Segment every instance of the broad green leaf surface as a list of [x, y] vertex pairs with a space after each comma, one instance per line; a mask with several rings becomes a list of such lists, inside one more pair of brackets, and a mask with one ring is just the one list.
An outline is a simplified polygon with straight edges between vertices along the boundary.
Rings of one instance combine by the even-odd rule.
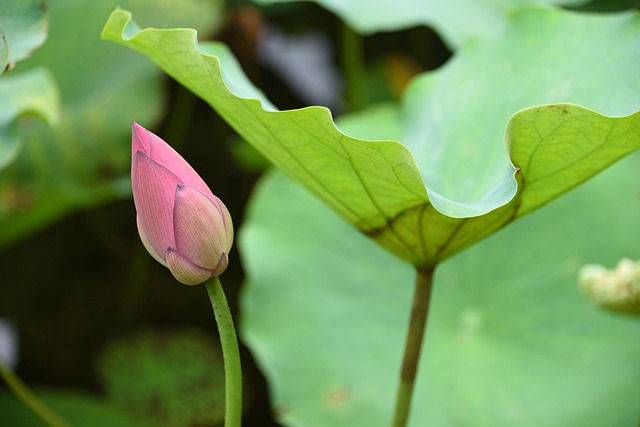
[[[78, 392], [43, 390], [35, 389], [37, 396], [73, 426], [112, 427], [144, 427], [154, 425], [141, 419], [135, 419], [101, 400], [93, 396]], [[43, 422], [35, 415], [15, 396], [4, 390], [0, 395], [0, 413], [3, 426], [38, 427], [43, 426]]]
[[[431, 201], [440, 210], [452, 216], [465, 217], [483, 214], [509, 201], [515, 192], [514, 181], [509, 178], [512, 168], [501, 142], [505, 137], [505, 125], [516, 112], [535, 105], [568, 102], [584, 106], [609, 116], [625, 116], [640, 110], [640, 97], [634, 95], [640, 88], [640, 42], [640, 15], [633, 13], [605, 15], [571, 13], [529, 9], [513, 14], [506, 30], [498, 37], [477, 41], [465, 47], [444, 67], [433, 73], [426, 73], [414, 80], [405, 99], [406, 125], [402, 141], [411, 151], [427, 185]], [[576, 146], [596, 143], [597, 138], [589, 135], [588, 124], [584, 123], [569, 135], [565, 134], [563, 140]], [[535, 143], [537, 135], [533, 134], [523, 139], [512, 126], [505, 138], [519, 140], [517, 146], [512, 141], [512, 150]], [[550, 150], [541, 161], [548, 164], [558, 160], [556, 152]], [[621, 67], [603, 67], [602, 58]], [[552, 130], [554, 118], [546, 125]], [[537, 126], [545, 126], [539, 118]], [[594, 123], [594, 133], [600, 126]]]
[[46, 40], [49, 21], [48, 22], [47, 0], [4, 0], [0, 5], [0, 31], [4, 34], [3, 41], [0, 45], [0, 51], [3, 49], [2, 44], [6, 46], [7, 54], [7, 59], [4, 64], [0, 60], [0, 75], [8, 67], [12, 67], [16, 62], [25, 59], [31, 55], [31, 52], [41, 45]]
[[44, 66], [50, 71], [59, 87], [62, 103], [59, 125], [54, 129], [34, 121], [21, 120], [18, 133], [25, 147], [14, 163], [0, 174], [0, 247], [40, 228], [75, 210], [82, 209], [122, 197], [129, 197], [130, 138], [131, 120], [151, 128], [162, 113], [166, 96], [163, 74], [144, 58], [100, 40], [99, 35], [105, 18], [118, 4], [132, 8], [156, 24], [195, 27], [205, 31], [211, 30], [219, 20], [220, 3], [216, 1], [138, 0], [117, 1], [61, 0], [50, 3], [51, 30], [47, 42], [28, 59], [19, 63], [12, 73]]
[[358, 135], [358, 137], [367, 140], [374, 140], [378, 139], [387, 140], [401, 140], [403, 132], [403, 117], [400, 106], [393, 103], [382, 103], [362, 110], [349, 113], [341, 116], [337, 125], [343, 133], [351, 135]]
[[[514, 43], [509, 49], [492, 37], [468, 45], [444, 70], [419, 78], [407, 94], [403, 131], [409, 150], [398, 142], [379, 139], [397, 135], [397, 126], [375, 138], [372, 134], [374, 117], [366, 112], [337, 129], [327, 109], [319, 107], [277, 112], [239, 71], [225, 46], [214, 43], [198, 49], [195, 31], [140, 29], [131, 19], [130, 12], [114, 10], [103, 31], [103, 38], [124, 44], [145, 54], [176, 80], [208, 102], [245, 139], [290, 176], [308, 188], [359, 229], [402, 258], [418, 266], [431, 266], [481, 239], [521, 215], [536, 208], [603, 169], [624, 154], [640, 147], [639, 115], [613, 120], [575, 105], [550, 105], [521, 111], [509, 121], [510, 115], [527, 106], [542, 102], [591, 101], [610, 114], [628, 114], [640, 108], [634, 89], [640, 87], [640, 64], [627, 59], [640, 56], [640, 20], [637, 14], [584, 15], [539, 8], [523, 10], [514, 16], [506, 33]], [[624, 59], [625, 67], [603, 67], [601, 59], [592, 73], [592, 53], [581, 49], [575, 55], [569, 48], [578, 44], [616, 47], [615, 59]], [[504, 149], [505, 129], [518, 173], [519, 191]], [[530, 74], [515, 71], [508, 86], [504, 86], [505, 74], [499, 71], [508, 68], [531, 68]], [[537, 181], [538, 191], [529, 193], [525, 190], [530, 178], [539, 179], [541, 169], [551, 174]], [[482, 90], [473, 89], [474, 72], [480, 73], [478, 83], [490, 85]], [[509, 65], [510, 57], [516, 54], [529, 62]], [[422, 176], [435, 183], [428, 194]], [[541, 70], [528, 57], [541, 57]], [[566, 173], [566, 165], [574, 163], [575, 174]], [[523, 86], [522, 93], [509, 93], [507, 89]], [[498, 113], [496, 117], [483, 115], [484, 109]], [[558, 181], [563, 181], [562, 192], [555, 188]], [[531, 132], [531, 124], [545, 132]], [[348, 135], [362, 136], [376, 140], [357, 139]], [[586, 95], [574, 90], [588, 88]], [[598, 132], [602, 125], [611, 132]], [[558, 52], [552, 49], [557, 43], [562, 49]], [[561, 156], [555, 148], [564, 148]], [[420, 160], [416, 166], [412, 154]]]
[[59, 94], [55, 83], [51, 75], [44, 69], [40, 68], [23, 73], [15, 74], [11, 73], [2, 77], [0, 81], [0, 132], [0, 171], [16, 158], [20, 145], [20, 141], [18, 137], [17, 120], [19, 116], [28, 114], [38, 116], [51, 125], [55, 125], [59, 119]]
[[[396, 31], [419, 25], [424, 25], [434, 28], [450, 47], [458, 47], [471, 37], [495, 33], [500, 30], [507, 20], [509, 13], [520, 6], [530, 4], [540, 4], [574, 6], [586, 3], [586, 0], [348, 0], [306, 0], [317, 3], [334, 13], [360, 33], [367, 35], [381, 31]], [[297, 2], [301, 0], [253, 0], [260, 4], [271, 4]]]
[[[638, 170], [640, 159], [637, 153], [540, 211], [526, 217], [438, 267], [410, 425], [446, 427], [603, 427], [637, 427], [640, 396], [640, 323], [636, 318], [610, 314], [593, 307], [578, 289], [576, 273], [582, 264], [595, 262], [613, 267], [621, 257], [640, 258], [640, 208]], [[241, 300], [241, 336], [253, 351], [270, 384], [275, 407], [282, 423], [289, 427], [390, 426], [415, 276], [411, 267], [377, 247], [302, 189], [276, 172], [264, 177], [254, 196], [238, 243], [249, 279]]]

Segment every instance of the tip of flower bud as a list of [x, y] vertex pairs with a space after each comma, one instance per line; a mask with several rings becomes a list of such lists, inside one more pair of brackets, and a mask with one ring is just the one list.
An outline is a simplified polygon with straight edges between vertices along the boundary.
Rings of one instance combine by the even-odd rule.
[[143, 127], [134, 121], [132, 121], [132, 157], [137, 151], [141, 151], [148, 155], [150, 154], [150, 144], [149, 140], [148, 131]]

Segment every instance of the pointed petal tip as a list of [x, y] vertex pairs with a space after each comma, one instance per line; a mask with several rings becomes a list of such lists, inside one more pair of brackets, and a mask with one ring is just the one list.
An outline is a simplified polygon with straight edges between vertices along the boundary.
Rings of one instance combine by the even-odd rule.
[[136, 122], [134, 121], [132, 121], [132, 134], [133, 138], [134, 138], [138, 137], [140, 132], [145, 130], [143, 127]]
[[179, 177], [183, 183], [192, 187], [198, 190], [210, 198], [214, 198], [213, 194], [207, 185], [189, 163], [163, 139], [138, 124], [134, 121], [132, 125], [132, 157], [137, 151], [141, 151], [157, 163], [163, 166]]
[[141, 151], [149, 156], [150, 153], [150, 147], [148, 132], [146, 129], [134, 121], [132, 121], [132, 157], [137, 151]]

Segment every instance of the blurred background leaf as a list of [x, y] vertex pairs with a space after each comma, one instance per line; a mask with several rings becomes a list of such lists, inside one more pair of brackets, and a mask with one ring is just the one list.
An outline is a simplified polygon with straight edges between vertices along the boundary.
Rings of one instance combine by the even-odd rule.
[[[0, 63], [0, 74], [8, 68], [14, 67], [16, 62], [23, 60], [30, 56], [32, 52], [44, 42], [47, 36], [48, 26], [48, 8], [46, 0], [4, 0], [0, 6], [0, 31], [3, 35], [4, 46], [0, 45], [0, 58], [4, 58]], [[1, 49], [5, 49], [6, 54], [1, 53]]]
[[[114, 407], [105, 404], [103, 400], [93, 395], [77, 392], [71, 392], [53, 391], [45, 389], [34, 389], [39, 398], [71, 424], [75, 426], [117, 427], [146, 427], [156, 425], [142, 420], [133, 418]], [[11, 393], [4, 391], [0, 391], [0, 409], [3, 425], [9, 426], [32, 427], [41, 427], [44, 423], [31, 412]]]
[[153, 425], [169, 427], [219, 425], [224, 419], [224, 374], [222, 357], [211, 336], [194, 329], [163, 331], [145, 330], [127, 339], [110, 342], [99, 358], [98, 368], [104, 384], [105, 400], [109, 403], [138, 419], [153, 421]]
[[59, 95], [56, 83], [46, 68], [36, 68], [22, 73], [9, 73], [0, 79], [0, 130], [0, 172], [15, 159], [21, 149], [21, 144], [18, 134], [18, 118], [27, 115], [39, 117], [51, 126], [55, 126], [59, 121]]
[[8, 67], [9, 55], [8, 46], [8, 42], [4, 33], [0, 27], [0, 75]]
[[50, 8], [51, 29], [48, 41], [28, 60], [21, 63], [12, 73], [44, 66], [50, 71], [59, 87], [62, 103], [59, 125], [54, 129], [32, 120], [21, 120], [18, 132], [26, 147], [15, 163], [0, 174], [0, 248], [76, 210], [98, 205], [118, 198], [129, 197], [130, 129], [132, 119], [150, 127], [160, 119], [166, 100], [166, 91], [162, 74], [145, 59], [101, 41], [99, 35], [104, 18], [118, 4], [132, 8], [155, 24], [194, 27], [205, 33], [216, 28], [220, 19], [221, 2], [197, 0], [176, 2], [171, 0], [153, 2], [140, 0], [95, 2], [83, 1], [55, 1]]
[[[334, 0], [306, 0], [316, 2], [334, 13], [360, 33], [369, 34], [381, 31], [395, 31], [419, 25], [426, 25], [434, 28], [451, 48], [457, 48], [470, 38], [499, 32], [511, 12], [519, 6], [530, 4], [543, 4], [563, 6], [577, 6], [588, 2], [588, 0], [374, 0], [352, 0], [348, 1]], [[283, 3], [299, 2], [301, 0], [253, 0], [259, 4], [269, 5]]]
[[[604, 426], [637, 427], [640, 394], [640, 342], [636, 339], [640, 326], [637, 320], [596, 310], [577, 290], [576, 272], [583, 263], [597, 262], [612, 266], [623, 256], [640, 257], [638, 218], [640, 214], [640, 185], [636, 178], [640, 157], [636, 154], [622, 161], [578, 189], [442, 264], [436, 271], [435, 288], [410, 426], [529, 427]], [[273, 388], [275, 408], [282, 422], [293, 427], [376, 425], [390, 421], [392, 407], [391, 390], [395, 390], [411, 296], [412, 268], [377, 247], [302, 189], [274, 171], [262, 180], [252, 201], [239, 241], [248, 278], [242, 301], [242, 335], [254, 351]]]
[[[21, 142], [18, 132], [18, 119], [25, 115], [32, 115], [40, 118], [50, 125], [56, 125], [59, 119], [60, 98], [55, 80], [44, 66], [29, 73], [13, 73], [0, 79], [0, 172], [15, 159], [21, 149]], [[0, 74], [13, 68], [17, 62], [28, 58], [32, 52], [44, 42], [47, 36], [49, 24], [48, 8], [46, 0], [8, 0], [0, 4]], [[3, 210], [0, 202], [0, 217]]]

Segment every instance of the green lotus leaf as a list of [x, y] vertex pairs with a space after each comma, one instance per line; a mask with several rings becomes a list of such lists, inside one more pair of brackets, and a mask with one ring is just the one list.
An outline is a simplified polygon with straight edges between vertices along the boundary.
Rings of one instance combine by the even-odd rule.
[[[535, 209], [589, 178], [622, 156], [640, 147], [639, 114], [614, 119], [576, 105], [556, 104], [525, 108], [545, 102], [581, 102], [613, 115], [631, 114], [640, 108], [634, 89], [640, 88], [640, 64], [634, 59], [640, 56], [640, 20], [638, 14], [586, 15], [535, 7], [515, 13], [503, 35], [476, 41], [460, 51], [455, 59], [439, 71], [420, 76], [408, 91], [404, 104], [403, 142], [359, 139], [336, 127], [327, 108], [314, 107], [278, 112], [244, 76], [226, 47], [220, 43], [198, 45], [195, 30], [139, 29], [128, 11], [114, 10], [103, 30], [102, 38], [124, 44], [146, 55], [176, 80], [208, 102], [246, 140], [291, 177], [307, 187], [353, 225], [398, 256], [418, 266], [429, 267], [485, 237], [516, 218]], [[603, 66], [602, 54], [622, 61], [620, 68]], [[504, 147], [505, 139], [512, 157], [508, 157]]]
[[4, 75], [0, 81], [0, 104], [2, 108], [0, 112], [0, 171], [14, 160], [18, 153], [20, 146], [20, 140], [18, 136], [17, 118], [24, 115], [36, 115], [51, 125], [55, 125], [59, 120], [59, 95], [55, 81], [49, 72], [42, 68], [38, 68], [22, 73]]
[[[538, 135], [529, 133], [527, 138], [521, 138], [521, 126], [508, 126], [505, 134], [505, 126], [511, 118], [515, 121], [520, 119], [518, 112], [533, 106], [556, 103], [573, 103], [610, 116], [627, 116], [640, 110], [640, 99], [633, 94], [640, 86], [640, 66], [635, 59], [640, 53], [637, 37], [640, 32], [640, 15], [633, 13], [604, 15], [563, 12], [541, 9], [527, 9], [512, 15], [508, 27], [500, 36], [481, 40], [466, 46], [443, 67], [435, 72], [423, 74], [414, 80], [404, 100], [405, 130], [402, 141], [412, 153], [428, 187], [431, 200], [438, 209], [451, 216], [464, 217], [481, 215], [509, 201], [515, 192], [514, 180], [508, 178], [514, 171], [503, 146], [498, 141], [505, 139], [510, 143], [510, 161], [523, 169], [522, 159], [514, 160], [514, 150], [519, 152], [537, 144]], [[567, 129], [552, 136], [560, 143], [587, 147], [597, 143], [597, 137], [589, 137], [589, 125], [597, 134], [601, 123], [579, 121], [569, 133]], [[553, 145], [542, 159], [539, 153], [532, 161], [543, 162], [551, 168], [553, 162], [562, 162], [562, 154]], [[544, 125], [544, 115], [538, 116], [536, 126], [543, 126], [545, 135], [553, 130], [560, 115], [549, 105], [549, 123]], [[603, 58], [622, 67], [602, 67]], [[617, 34], [612, 38], [600, 38], [600, 34]], [[620, 122], [637, 123], [637, 119], [628, 119]]]
[[[434, 28], [443, 38], [449, 46], [455, 47], [472, 37], [498, 32], [506, 22], [510, 13], [518, 7], [529, 4], [541, 4], [569, 6], [576, 6], [586, 3], [586, 0], [393, 0], [307, 0], [318, 4], [334, 13], [360, 33], [368, 35], [380, 31], [396, 31], [419, 25], [424, 25]], [[259, 4], [270, 4], [298, 2], [301, 0], [253, 0]]]
[[[219, 24], [221, 3], [217, 1], [135, 0], [118, 1], [60, 0], [50, 3], [51, 29], [46, 43], [9, 73], [0, 76], [0, 81], [16, 73], [23, 73], [35, 68], [46, 68], [56, 81], [62, 102], [58, 125], [54, 129], [35, 120], [21, 119], [17, 130], [23, 149], [14, 162], [0, 173], [0, 248], [57, 220], [72, 212], [130, 196], [129, 170], [131, 121], [135, 120], [151, 128], [164, 111], [165, 78], [157, 68], [144, 58], [100, 40], [99, 33], [105, 17], [118, 4], [129, 7], [163, 25], [191, 26], [207, 32]], [[4, 102], [0, 109], [6, 112]]]
[[[468, 427], [600, 427], [604, 426], [635, 427], [638, 422], [640, 359], [639, 323], [637, 318], [611, 314], [594, 306], [578, 288], [577, 275], [581, 265], [595, 262], [612, 266], [622, 257], [639, 258], [640, 181], [636, 178], [640, 161], [637, 152], [569, 194], [439, 265], [435, 270], [434, 289], [409, 426]], [[277, 421], [291, 427], [390, 425], [411, 304], [415, 274], [412, 267], [379, 248], [298, 185], [276, 172], [263, 177], [253, 196], [238, 241], [247, 277], [241, 300], [241, 333], [269, 381]]]
[[2, 35], [0, 43], [0, 75], [6, 68], [10, 68], [17, 62], [25, 59], [31, 55], [32, 51], [44, 43], [48, 30], [48, 13], [46, 0], [4, 0], [0, 5], [0, 31]]

